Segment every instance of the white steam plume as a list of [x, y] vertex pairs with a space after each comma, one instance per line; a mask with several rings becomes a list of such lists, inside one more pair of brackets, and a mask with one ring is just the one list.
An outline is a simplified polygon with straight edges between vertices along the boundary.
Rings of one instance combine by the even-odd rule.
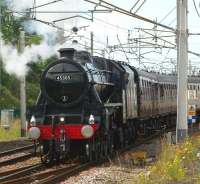
[[[53, 55], [57, 53], [59, 46], [56, 42], [57, 31], [56, 29], [42, 23], [34, 21], [25, 21], [23, 24], [25, 31], [32, 33], [36, 33], [43, 36], [43, 42], [39, 45], [34, 45], [25, 47], [23, 53], [19, 53], [16, 47], [4, 43], [1, 37], [1, 33], [0, 32], [1, 46], [1, 53], [4, 67], [8, 73], [16, 75], [18, 78], [27, 74], [28, 69], [27, 64], [30, 62], [35, 62], [40, 59], [46, 59]], [[33, 0], [20, 0], [20, 4], [18, 0], [7, 0], [8, 8], [14, 11], [23, 11], [33, 6]], [[42, 7], [37, 10], [42, 11], [49, 11], [62, 10], [64, 11], [66, 7], [63, 4], [63, 2], [59, 2], [53, 4], [46, 7]], [[37, 18], [43, 21], [48, 21], [50, 22], [54, 20], [62, 17], [64, 15], [56, 14], [42, 14]], [[50, 0], [44, 0], [40, 1], [37, 1], [38, 5], [43, 4], [50, 2]]]
[[1, 39], [1, 53], [4, 67], [8, 73], [16, 75], [19, 78], [25, 75], [26, 75], [27, 71], [28, 71], [27, 64], [30, 62], [37, 61], [39, 58], [44, 59], [45, 59], [55, 54], [56, 52], [56, 46], [54, 47], [50, 47], [44, 42], [43, 42], [39, 45], [26, 46], [23, 53], [19, 53], [17, 49], [14, 46], [10, 45], [6, 45]]
[[[72, 42], [60, 45], [56, 42], [56, 38], [58, 33], [57, 29], [39, 22], [31, 21], [27, 21], [23, 23], [24, 30], [30, 33], [36, 32], [38, 34], [43, 36], [44, 40], [40, 45], [36, 45], [28, 46], [25, 48], [23, 53], [19, 54], [16, 48], [11, 45], [6, 45], [2, 40], [2, 57], [5, 68], [8, 72], [14, 74], [18, 77], [20, 77], [26, 74], [28, 70], [27, 63], [34, 61], [36, 62], [39, 58], [45, 59], [51, 56], [56, 53], [59, 48], [63, 46], [68, 47], [73, 47], [79, 50], [82, 49], [77, 47], [77, 45], [69, 44]], [[86, 9], [90, 9], [90, 7], [85, 8], [85, 4], [82, 3], [78, 0], [64, 0], [50, 5], [37, 8], [37, 11], [66, 11], [68, 10], [73, 11], [77, 11], [81, 9], [85, 10]], [[6, 0], [7, 2], [8, 8], [14, 11], [23, 11], [28, 8], [32, 8], [33, 4], [33, 0]], [[37, 15], [37, 19], [44, 21], [50, 22], [67, 17], [72, 16], [71, 14], [60, 14], [50, 13], [48, 14], [42, 13]], [[52, 0], [37, 0], [37, 5], [39, 5], [51, 2]], [[71, 21], [67, 20], [67, 24], [68, 22], [72, 26], [77, 23], [75, 19]], [[63, 22], [59, 22], [57, 25], [60, 27], [63, 27]]]

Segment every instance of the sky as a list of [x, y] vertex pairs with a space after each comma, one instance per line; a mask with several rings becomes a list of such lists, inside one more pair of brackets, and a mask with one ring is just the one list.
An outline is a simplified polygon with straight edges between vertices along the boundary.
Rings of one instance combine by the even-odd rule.
[[[90, 32], [93, 31], [94, 35], [94, 51], [95, 55], [99, 55], [104, 54], [105, 57], [126, 61], [130, 63], [135, 67], [146, 68], [154, 70], [159, 70], [163, 72], [168, 71], [175, 68], [176, 60], [176, 50], [169, 48], [156, 48], [152, 47], [152, 44], [158, 44], [163, 45], [164, 41], [152, 39], [152, 35], [165, 36], [161, 37], [171, 43], [175, 44], [175, 33], [147, 30], [143, 31], [139, 31], [135, 28], [148, 29], [152, 29], [154, 25], [113, 11], [112, 13], [94, 13], [94, 21], [92, 22], [84, 18], [91, 18], [91, 14], [70, 13], [66, 14], [62, 13], [62, 14], [51, 13], [47, 14], [41, 13], [36, 13], [36, 18], [45, 21], [51, 22], [60, 19], [78, 15], [83, 17], [75, 18], [57, 22], [56, 25], [65, 29], [66, 40], [62, 43], [61, 47], [66, 47], [70, 45], [72, 40], [77, 39], [80, 47], [86, 46], [90, 48]], [[145, 17], [171, 27], [176, 28], [176, 0], [140, 0], [136, 7], [131, 11], [135, 12], [141, 4], [141, 8], [137, 12], [138, 15]], [[39, 11], [83, 11], [92, 10], [95, 6], [83, 0], [64, 0], [44, 7], [36, 9]], [[188, 25], [189, 33], [200, 33], [200, 18], [196, 11], [192, 0], [188, 0]], [[127, 43], [128, 33], [128, 29], [130, 34], [128, 38], [132, 39], [140, 37], [143, 41], [152, 43], [150, 48], [144, 48], [138, 49], [138, 42], [131, 45], [135, 47], [131, 49], [123, 49], [131, 53], [124, 53], [122, 48], [118, 48], [119, 51], [111, 52], [111, 48], [115, 45]], [[36, 31], [40, 34], [46, 35], [49, 39], [49, 35], [55, 35], [58, 30], [39, 23], [25, 23], [25, 27], [30, 31]], [[34, 0], [8, 0], [11, 9], [17, 11], [22, 11], [26, 8], [32, 8]], [[111, 3], [129, 11], [138, 0], [108, 0], [107, 2]], [[189, 36], [188, 43], [189, 50], [200, 53], [199, 46], [200, 40], [200, 36]], [[200, 69], [200, 58], [193, 55], [189, 54], [189, 60], [193, 68]], [[53, 0], [36, 0], [36, 5], [40, 5], [51, 1]], [[74, 34], [70, 29], [75, 26], [79, 28], [78, 34]], [[200, 0], [194, 0], [198, 10], [200, 13]], [[175, 47], [174, 46], [165, 42], [165, 46]], [[161, 27], [157, 27], [158, 30], [166, 30]], [[101, 51], [106, 48], [107, 48], [105, 54]], [[101, 7], [97, 7], [97, 9], [104, 9]], [[147, 37], [151, 37], [148, 39], [143, 39]], [[94, 1], [98, 2], [98, 0], [90, 0]], [[146, 47], [151, 45], [146, 44]]]

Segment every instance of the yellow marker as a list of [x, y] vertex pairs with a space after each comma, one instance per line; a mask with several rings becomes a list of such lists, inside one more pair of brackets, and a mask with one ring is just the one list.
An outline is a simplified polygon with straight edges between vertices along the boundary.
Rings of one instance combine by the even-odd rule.
[[196, 111], [188, 111], [188, 115], [192, 115], [192, 116], [196, 115]]
[[138, 151], [138, 152], [129, 153], [130, 157], [134, 159], [145, 159], [147, 155], [147, 153], [142, 151]]

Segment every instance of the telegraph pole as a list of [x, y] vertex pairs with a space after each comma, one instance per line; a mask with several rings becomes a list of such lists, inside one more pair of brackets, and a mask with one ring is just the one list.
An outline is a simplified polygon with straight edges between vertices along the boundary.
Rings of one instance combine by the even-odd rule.
[[1, 24], [2, 18], [2, 7], [0, 2], [0, 94], [1, 96], [1, 92], [2, 88], [1, 90], [2, 86], [2, 68], [3, 66], [2, 61], [3, 63], [2, 54], [2, 35], [1, 30], [2, 22]]
[[[90, 33], [91, 41], [91, 56], [93, 56], [93, 51], [94, 49], [93, 48], [94, 44], [93, 46], [94, 40], [94, 34], [92, 29]], [[91, 16], [91, 20], [93, 24], [94, 17], [93, 13], [94, 14], [93, 10], [91, 13], [92, 18]], [[92, 27], [93, 27], [93, 26], [92, 25]]]
[[[26, 135], [26, 86], [25, 75], [24, 75], [20, 77], [20, 102], [21, 118], [21, 137], [25, 137]], [[24, 50], [25, 46], [25, 32], [21, 30], [20, 33], [19, 47], [19, 51], [21, 54]]]
[[188, 96], [187, 87], [188, 65], [188, 52], [187, 54], [188, 46], [188, 40], [187, 19], [187, 0], [177, 0], [177, 56], [178, 76], [177, 103], [177, 120], [176, 137], [176, 141], [177, 143], [181, 142], [186, 138], [188, 130], [187, 118], [188, 106], [187, 100]]

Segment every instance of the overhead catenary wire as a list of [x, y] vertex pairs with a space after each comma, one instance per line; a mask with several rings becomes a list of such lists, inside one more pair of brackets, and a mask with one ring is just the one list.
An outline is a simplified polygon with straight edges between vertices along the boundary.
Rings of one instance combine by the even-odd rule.
[[36, 7], [36, 3], [34, 2], [35, 5], [31, 8], [30, 9], [30, 10], [39, 8], [45, 6], [56, 3], [64, 0], [55, 0], [44, 4], [38, 5]]
[[126, 31], [131, 30], [129, 31], [134, 31], [128, 28], [123, 27], [121, 26], [115, 25], [106, 21], [99, 18], [93, 17], [95, 18], [93, 19], [106, 24], [113, 27]]
[[200, 16], [200, 14], [197, 8], [195, 0], [193, 0], [193, 4], [195, 8], [196, 12], [198, 16], [199, 18]]
[[[123, 51], [126, 58], [129, 64], [129, 62], [130, 62], [123, 47], [121, 46], [121, 48]], [[120, 45], [121, 45], [121, 41], [120, 40], [118, 35], [117, 33], [117, 38]]]
[[[173, 48], [173, 46], [169, 46], [161, 45], [157, 43], [152, 43], [144, 41], [138, 40], [137, 41], [138, 43], [142, 43], [147, 45], [140, 45], [141, 48], [168, 48], [175, 49], [175, 45]], [[124, 47], [122, 48], [126, 48], [133, 47], [131, 48], [136, 48], [139, 46], [133, 46], [130, 44], [135, 44], [134, 42], [132, 43], [127, 43], [118, 45], [110, 46], [108, 46], [114, 48], [118, 48], [122, 46]], [[151, 47], [149, 46], [150, 44], [151, 46]]]
[[[60, 27], [52, 23], [50, 23], [50, 25], [48, 25], [57, 28], [57, 29], [62, 29], [63, 30], [63, 28], [60, 28]], [[95, 40], [95, 42], [98, 42], [98, 44], [102, 44], [102, 45], [105, 45], [105, 43]], [[116, 25], [113, 25], [113, 27], [116, 27], [116, 28], [121, 29], [121, 28], [123, 29], [122, 27]], [[90, 38], [83, 38], [87, 40], [90, 40]], [[196, 56], [200, 56], [198, 53], [196, 53]], [[166, 29], [164, 30], [163, 33], [164, 31], [168, 31]], [[175, 32], [172, 30], [170, 32]], [[111, 8], [112, 11], [115, 11]], [[90, 11], [87, 11], [88, 14]], [[125, 28], [124, 30], [126, 30]], [[194, 52], [192, 52], [194, 54]], [[109, 26], [109, 23], [108, 23]], [[130, 16], [130, 15], [129, 15]], [[96, 19], [96, 18], [95, 18]], [[105, 21], [104, 21], [105, 22]], [[112, 25], [111, 25], [112, 26]], [[128, 30], [128, 29], [127, 29]]]
[[[135, 39], [136, 40], [149, 39], [153, 39], [156, 37], [154, 36], [150, 36], [148, 37], [142, 37], [134, 38], [130, 38], [130, 40]], [[162, 38], [166, 38], [175, 37], [175, 35], [165, 35], [161, 36], [158, 37]]]
[[161, 23], [172, 13], [176, 10], [176, 7], [173, 7], [163, 18], [158, 22]]
[[[163, 39], [163, 38], [156, 36], [156, 39], [158, 39], [162, 41], [172, 45], [175, 46], [177, 45], [175, 44]], [[152, 36], [154, 36], [154, 35], [144, 30], [143, 31], [143, 32]]]
[[136, 14], [142, 7], [146, 1], [147, 0], [143, 0], [143, 1], [139, 7], [135, 10], [134, 14]]
[[109, 9], [113, 11], [115, 11], [119, 13], [123, 13], [122, 14], [136, 18], [149, 23], [158, 25], [159, 26], [163, 27], [167, 29], [175, 31], [175, 29], [166, 25], [162, 24], [147, 18], [131, 12], [117, 6], [107, 2], [103, 0], [97, 0], [100, 2], [98, 3], [91, 0], [83, 0], [85, 1], [93, 4], [98, 5], [105, 8]]
[[145, 1], [144, 0], [144, 2], [145, 2]]
[[130, 10], [131, 13], [132, 11], [137, 5], [140, 1], [141, 0], [137, 0], [134, 4]]
[[[36, 18], [25, 17], [21, 17], [26, 20], [30, 20], [42, 23], [57, 29], [60, 30], [64, 31], [69, 32], [69, 30], [67, 30], [55, 24], [54, 21], [50, 22], [41, 20]], [[94, 41], [94, 42], [104, 45], [105, 45], [105, 43], [95, 40]], [[84, 39], [90, 40], [90, 38], [89, 38], [85, 36], [84, 35]], [[20, 14], [18, 15], [23, 16], [23, 14], [18, 12], [17, 14]], [[8, 10], [11, 11], [12, 13], [12, 10]]]

